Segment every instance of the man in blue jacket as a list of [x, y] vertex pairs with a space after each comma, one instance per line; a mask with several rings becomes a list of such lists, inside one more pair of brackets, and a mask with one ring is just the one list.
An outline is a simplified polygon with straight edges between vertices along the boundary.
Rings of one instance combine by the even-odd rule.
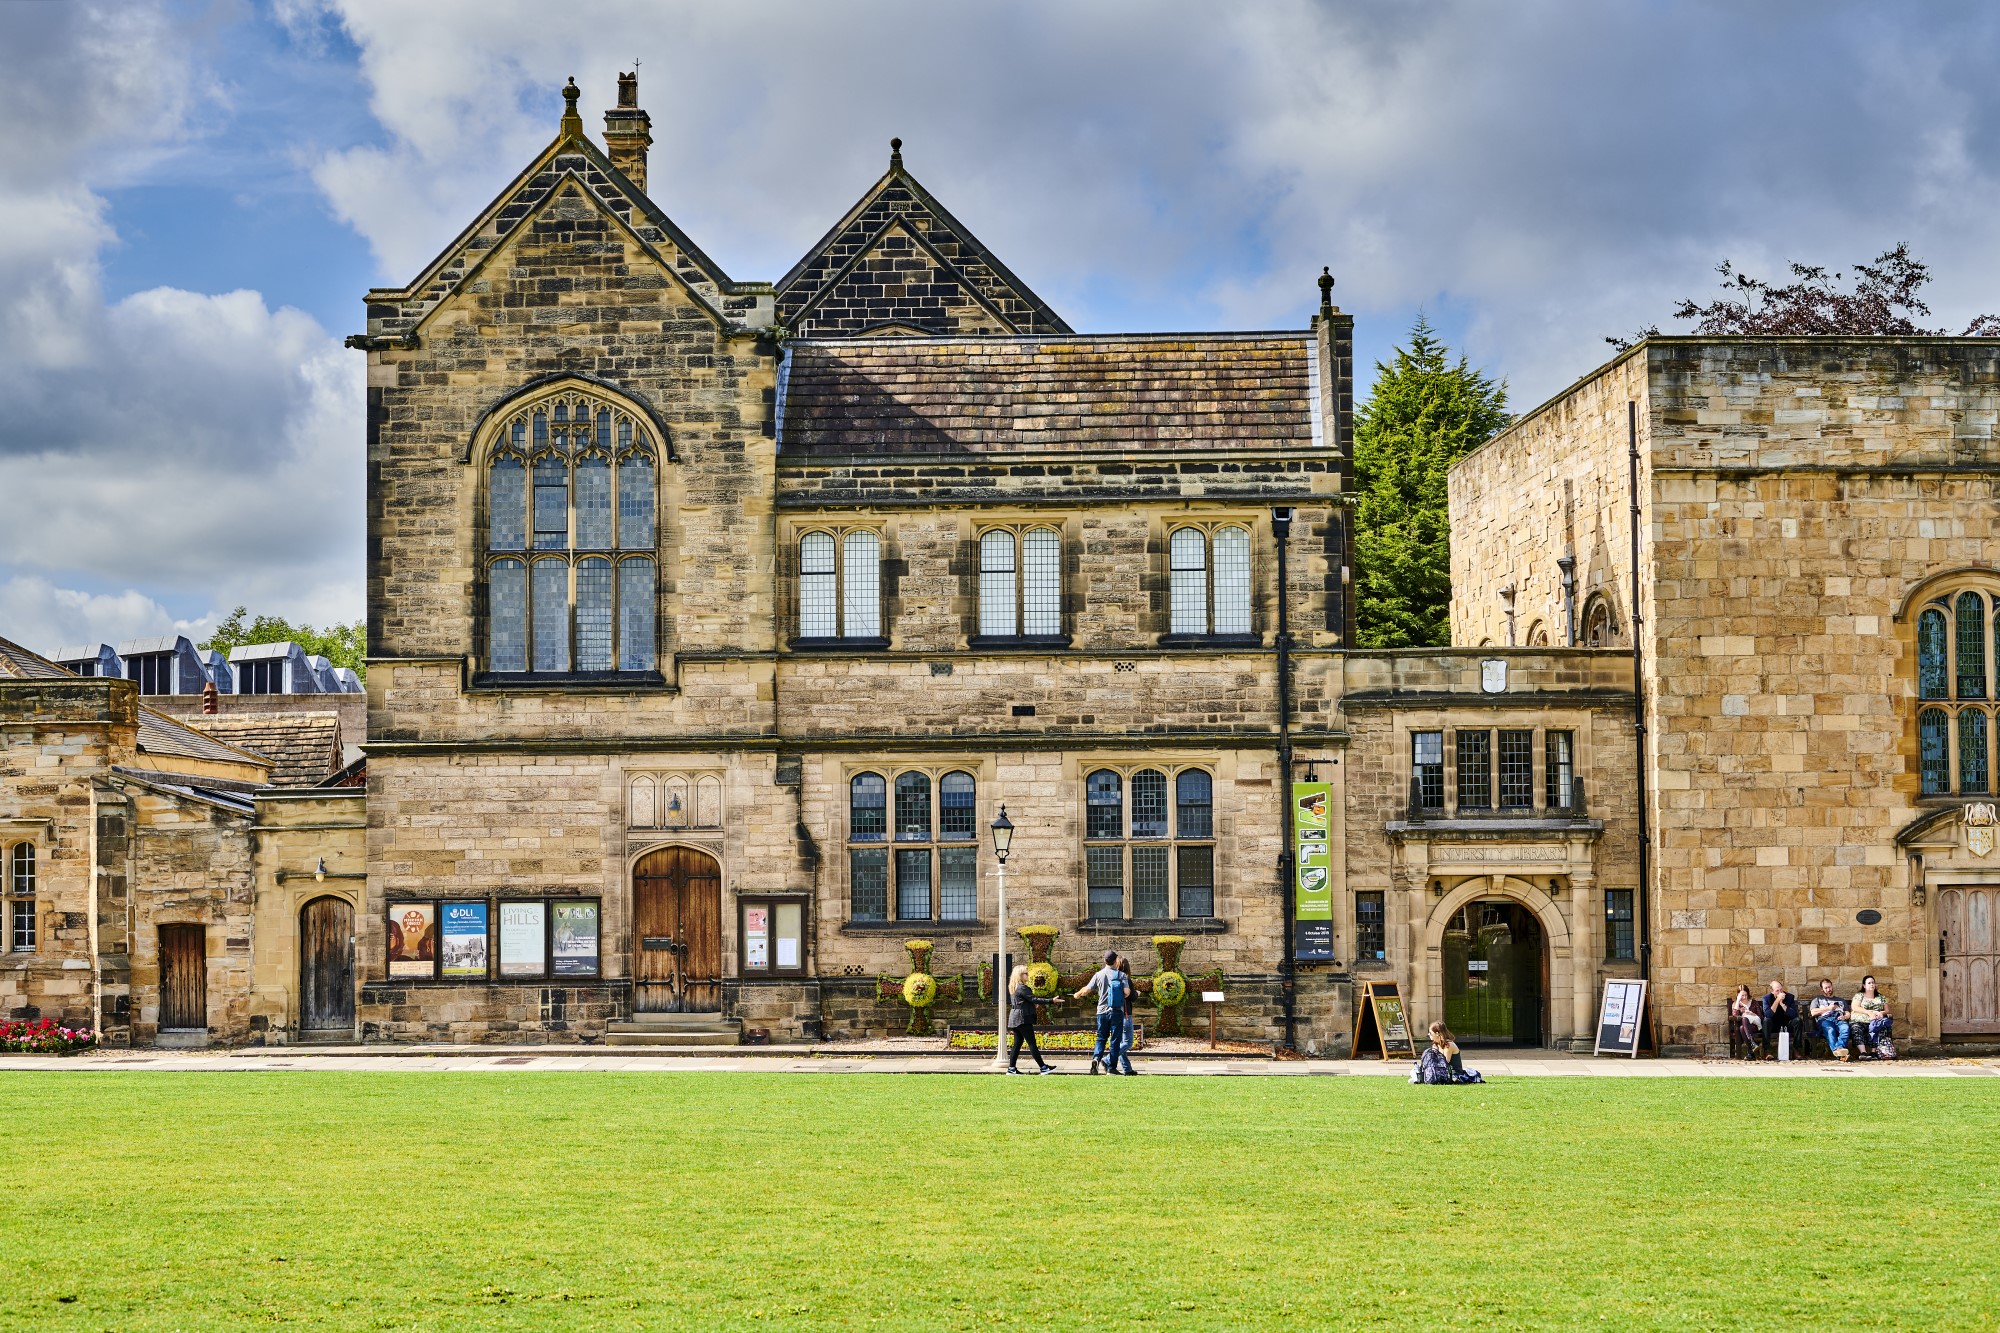
[[1762, 998], [1761, 1005], [1764, 1018], [1763, 1030], [1766, 1043], [1775, 1045], [1778, 1032], [1789, 1031], [1796, 1033], [1799, 1011], [1796, 998], [1786, 990], [1781, 979], [1772, 979], [1768, 993]]

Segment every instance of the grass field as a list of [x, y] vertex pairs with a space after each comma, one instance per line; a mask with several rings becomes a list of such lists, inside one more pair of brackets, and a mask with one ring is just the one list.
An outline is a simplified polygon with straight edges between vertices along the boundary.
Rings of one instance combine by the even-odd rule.
[[1373, 1078], [1025, 1078], [740, 1074], [271, 1073], [0, 1073], [0, 1322], [10, 1329], [467, 1329], [1121, 1327], [1993, 1328], [2000, 1283], [2000, 1079], [1809, 1081], [1539, 1078], [1454, 1090]]

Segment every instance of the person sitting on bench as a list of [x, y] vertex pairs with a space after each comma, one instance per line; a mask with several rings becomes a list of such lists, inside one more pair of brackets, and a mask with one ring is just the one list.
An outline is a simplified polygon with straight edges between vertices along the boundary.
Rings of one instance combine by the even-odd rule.
[[1896, 1058], [1892, 1030], [1892, 1020], [1886, 1009], [1886, 999], [1879, 992], [1875, 978], [1870, 974], [1864, 978], [1862, 989], [1853, 999], [1851, 1009], [1856, 1044], [1862, 1047], [1864, 1053], [1872, 1052], [1877, 1058], [1888, 1060]]
[[1761, 998], [1764, 1040], [1774, 1045], [1778, 1042], [1779, 1034], [1794, 1030], [1799, 1014], [1796, 998], [1786, 990], [1781, 979], [1772, 979], [1768, 993]]
[[1740, 984], [1736, 995], [1730, 1006], [1730, 1020], [1742, 1044], [1745, 1059], [1755, 1060], [1762, 1045], [1762, 1013], [1757, 1001], [1746, 984]]
[[1848, 1018], [1847, 1004], [1835, 994], [1834, 983], [1830, 978], [1822, 978], [1819, 984], [1819, 994], [1813, 997], [1809, 1005], [1809, 1014], [1819, 1030], [1829, 1050], [1837, 1060], [1849, 1060], [1850, 1024]]

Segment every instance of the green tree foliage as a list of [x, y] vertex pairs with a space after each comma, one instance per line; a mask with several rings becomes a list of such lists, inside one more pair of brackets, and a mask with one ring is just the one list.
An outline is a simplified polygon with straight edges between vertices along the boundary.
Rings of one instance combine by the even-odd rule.
[[290, 641], [299, 644], [307, 654], [323, 656], [335, 666], [349, 668], [365, 679], [366, 636], [364, 623], [330, 624], [322, 630], [305, 623], [293, 623], [276, 616], [261, 615], [249, 620], [246, 607], [238, 606], [222, 620], [213, 634], [199, 647], [227, 654], [232, 648], [243, 645]]
[[1440, 646], [1449, 644], [1450, 571], [1447, 472], [1451, 465], [1507, 426], [1506, 387], [1470, 367], [1462, 355], [1456, 359], [1421, 315], [1404, 346], [1397, 348], [1391, 364], [1377, 364], [1377, 379], [1370, 398], [1357, 415], [1355, 438], [1355, 544], [1358, 645], [1365, 649]]

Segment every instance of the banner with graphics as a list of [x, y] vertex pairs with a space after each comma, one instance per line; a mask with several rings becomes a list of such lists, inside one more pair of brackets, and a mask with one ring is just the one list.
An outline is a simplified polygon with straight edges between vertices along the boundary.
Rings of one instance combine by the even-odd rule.
[[443, 905], [442, 975], [454, 978], [486, 977], [488, 969], [488, 905], [484, 902], [448, 902]]
[[1332, 934], [1332, 904], [1331, 791], [1329, 782], [1293, 782], [1291, 792], [1295, 838], [1295, 883], [1294, 887], [1295, 957], [1301, 961], [1330, 961], [1334, 958]]

